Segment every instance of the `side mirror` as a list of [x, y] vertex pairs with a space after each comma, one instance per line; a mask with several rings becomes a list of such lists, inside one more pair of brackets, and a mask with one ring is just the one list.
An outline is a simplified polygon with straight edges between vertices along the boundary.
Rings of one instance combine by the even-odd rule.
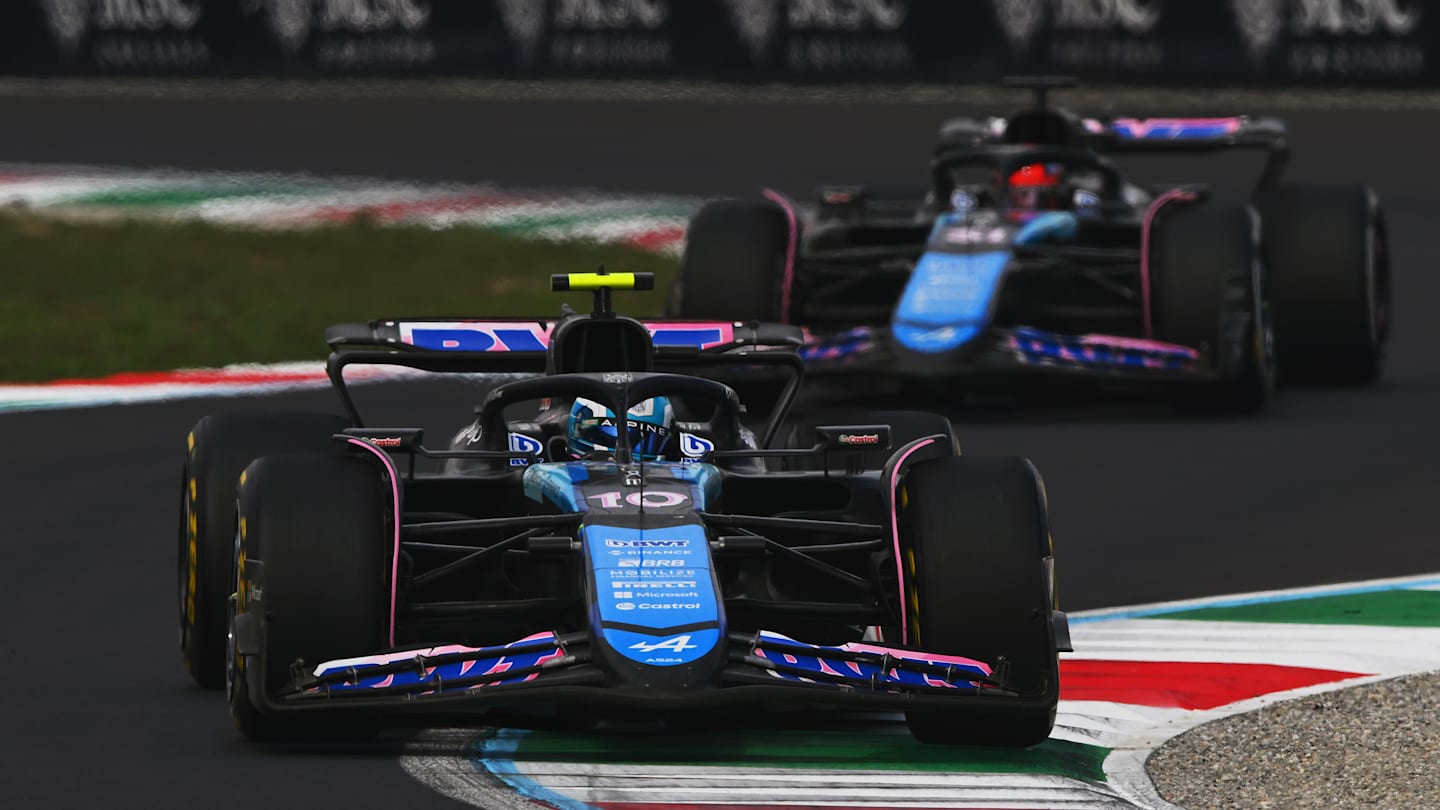
[[412, 428], [381, 429], [369, 428], [346, 428], [339, 437], [364, 441], [383, 450], [393, 453], [414, 453], [421, 443], [424, 429]]
[[891, 429], [890, 425], [849, 425], [845, 426], [820, 426], [816, 428], [817, 438], [820, 444], [824, 445], [827, 452], [844, 451], [858, 452], [872, 450], [890, 450], [892, 442]]

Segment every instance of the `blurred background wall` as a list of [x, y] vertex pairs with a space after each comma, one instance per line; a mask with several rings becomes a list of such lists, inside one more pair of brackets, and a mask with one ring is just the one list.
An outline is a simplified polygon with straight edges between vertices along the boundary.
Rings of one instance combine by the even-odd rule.
[[0, 4], [0, 74], [13, 76], [408, 77], [685, 79], [754, 82], [975, 83], [1014, 73], [1064, 73], [1095, 81], [1166, 85], [1434, 86], [1440, 79], [1440, 9], [1418, 0], [8, 0]]

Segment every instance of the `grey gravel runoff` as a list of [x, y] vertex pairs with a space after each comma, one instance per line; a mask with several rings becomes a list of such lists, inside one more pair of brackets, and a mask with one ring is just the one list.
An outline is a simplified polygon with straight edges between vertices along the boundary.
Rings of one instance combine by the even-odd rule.
[[1291, 810], [1350, 808], [1440, 808], [1440, 673], [1427, 673], [1302, 697], [1202, 725], [1168, 742], [1151, 755], [1145, 766], [1158, 792], [1166, 800], [1189, 810], [1228, 808]]

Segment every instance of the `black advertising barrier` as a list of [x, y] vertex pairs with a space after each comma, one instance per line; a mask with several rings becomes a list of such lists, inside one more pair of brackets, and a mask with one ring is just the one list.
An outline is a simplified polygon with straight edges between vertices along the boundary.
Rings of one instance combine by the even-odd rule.
[[1440, 7], [1425, 8], [1424, 0], [0, 0], [0, 74], [29, 76], [460, 76], [526, 78], [634, 78], [738, 81], [924, 83], [985, 82], [1013, 73], [1065, 73], [1087, 79], [1161, 85], [1440, 85]]

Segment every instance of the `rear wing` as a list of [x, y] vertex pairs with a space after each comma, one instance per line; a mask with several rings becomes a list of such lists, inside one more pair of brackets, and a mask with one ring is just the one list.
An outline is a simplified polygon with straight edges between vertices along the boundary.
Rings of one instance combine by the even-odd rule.
[[1081, 147], [1108, 153], [1205, 153], [1230, 150], [1257, 150], [1266, 152], [1266, 161], [1254, 192], [1258, 194], [1279, 181], [1289, 158], [1288, 133], [1285, 121], [1272, 117], [1231, 116], [1215, 117], [1082, 117], [1049, 103], [1050, 90], [1077, 87], [1077, 79], [1066, 76], [1015, 76], [1003, 78], [1002, 86], [1031, 90], [1033, 106], [1006, 117], [957, 118], [946, 121], [941, 128], [937, 154], [945, 150], [981, 148], [998, 144]]
[[1256, 188], [1257, 193], [1277, 183], [1289, 159], [1288, 130], [1283, 120], [1272, 117], [1231, 116], [1227, 117], [1084, 118], [1081, 123], [1093, 148], [1110, 153], [1145, 153], [1176, 152], [1205, 153], [1233, 150], [1253, 150], [1266, 152], [1266, 161]]
[[[474, 365], [473, 372], [510, 371], [512, 366], [538, 361], [537, 370], [542, 370], [552, 331], [560, 318], [501, 318], [479, 319], [449, 318], [380, 319], [364, 324], [341, 324], [326, 329], [326, 340], [333, 349], [341, 351], [352, 348], [381, 347], [398, 354], [409, 354], [417, 360], [432, 352], [443, 353], [432, 358], [442, 366]], [[658, 354], [701, 353], [722, 353], [745, 349], [781, 350], [797, 347], [803, 342], [802, 330], [795, 326], [758, 322], [661, 319], [640, 321], [650, 333]]]
[[[561, 318], [415, 318], [378, 319], [367, 323], [334, 325], [324, 333], [332, 350], [327, 363], [327, 374], [357, 426], [364, 426], [342, 376], [347, 365], [393, 365], [440, 373], [473, 374], [545, 374], [550, 337]], [[798, 353], [804, 342], [804, 332], [797, 326], [760, 322], [657, 319], [640, 321], [652, 337], [656, 370], [707, 376], [706, 369], [771, 366], [794, 376], [781, 400], [787, 407], [803, 374], [803, 363]]]

